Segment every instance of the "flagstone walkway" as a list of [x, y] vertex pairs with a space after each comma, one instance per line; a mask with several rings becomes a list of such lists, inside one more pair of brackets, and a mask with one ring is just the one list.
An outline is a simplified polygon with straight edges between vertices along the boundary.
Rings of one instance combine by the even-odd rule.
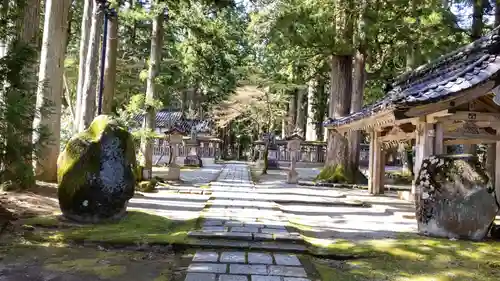
[[295, 254], [247, 250], [255, 247], [273, 249], [272, 244], [265, 244], [257, 241], [285, 241], [294, 242], [300, 240], [300, 235], [288, 231], [286, 227], [287, 221], [286, 217], [279, 209], [274, 201], [266, 200], [265, 196], [260, 196], [250, 178], [248, 166], [243, 164], [227, 164], [216, 181], [211, 183], [212, 195], [201, 215], [205, 219], [200, 229], [189, 233], [190, 237], [202, 238], [201, 246], [205, 240], [207, 246], [212, 245], [224, 246], [227, 242], [218, 243], [212, 240], [218, 239], [241, 240], [235, 245], [240, 245], [241, 249], [236, 250], [208, 251], [201, 250], [196, 252], [191, 263], [188, 268], [185, 281], [309, 281], [307, 274], [298, 257]]

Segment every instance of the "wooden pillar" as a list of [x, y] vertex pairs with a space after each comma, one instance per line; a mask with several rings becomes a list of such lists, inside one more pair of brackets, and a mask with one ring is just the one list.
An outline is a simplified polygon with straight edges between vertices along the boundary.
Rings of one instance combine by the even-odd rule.
[[383, 157], [381, 148], [381, 144], [378, 139], [380, 132], [374, 131], [370, 131], [370, 138], [369, 163], [369, 178], [368, 189], [371, 194], [376, 194], [380, 193], [380, 186], [382, 182], [381, 179], [381, 170], [385, 170], [381, 167], [381, 163], [385, 163], [382, 160]]
[[384, 194], [385, 190], [385, 174], [386, 154], [384, 150], [380, 149], [380, 157], [377, 159], [379, 160], [377, 164], [379, 167], [379, 183], [377, 187], [377, 194]]
[[444, 154], [446, 153], [444, 145], [444, 127], [443, 123], [439, 122], [435, 124], [435, 130], [434, 149], [434, 154], [438, 155], [440, 154]]
[[414, 169], [415, 177], [414, 181], [412, 185], [412, 194], [415, 194], [415, 181], [418, 176], [421, 166], [423, 159], [433, 154], [435, 132], [432, 124], [426, 123], [424, 117], [416, 124], [417, 130], [416, 134], [415, 155], [415, 162]]
[[374, 161], [375, 141], [376, 143], [375, 134], [375, 130], [374, 132], [373, 130], [369, 132], [370, 138], [369, 151], [369, 158], [368, 179], [368, 190], [370, 194], [374, 194], [374, 184], [373, 179], [374, 179], [373, 175], [374, 171]]

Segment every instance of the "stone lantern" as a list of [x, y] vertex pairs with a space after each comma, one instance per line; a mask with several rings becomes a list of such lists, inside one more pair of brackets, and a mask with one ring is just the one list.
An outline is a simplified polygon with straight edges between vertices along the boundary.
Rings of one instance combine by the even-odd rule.
[[169, 130], [164, 133], [167, 135], [167, 139], [172, 147], [172, 156], [171, 154], [172, 162], [168, 165], [169, 169], [165, 180], [180, 180], [180, 166], [176, 162], [177, 157], [178, 155], [179, 145], [182, 144], [183, 139], [185, 132], [178, 124], [174, 124], [174, 126]]
[[202, 161], [198, 154], [199, 142], [197, 138], [197, 132], [194, 126], [193, 126], [190, 133], [190, 137], [189, 139], [185, 141], [185, 145], [188, 149], [188, 152], [184, 160], [184, 164], [185, 166], [198, 167], [202, 167]]
[[292, 134], [286, 138], [287, 143], [287, 147], [290, 153], [291, 162], [290, 165], [289, 171], [287, 177], [287, 183], [293, 184], [297, 184], [298, 182], [298, 174], [296, 170], [296, 164], [298, 156], [298, 152], [299, 153], [301, 148], [301, 144], [304, 140], [303, 136], [302, 135], [302, 130], [296, 128]]

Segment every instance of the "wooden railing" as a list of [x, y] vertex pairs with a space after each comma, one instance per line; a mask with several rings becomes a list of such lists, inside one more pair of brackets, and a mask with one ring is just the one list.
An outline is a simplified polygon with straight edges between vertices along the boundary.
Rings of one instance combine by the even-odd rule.
[[[202, 158], [214, 158], [219, 154], [219, 149], [216, 143], [208, 142], [201, 141], [199, 147], [197, 148], [198, 154]], [[157, 139], [154, 144], [153, 153], [156, 156], [162, 156], [167, 158], [170, 157], [170, 148], [167, 141], [162, 139]], [[177, 149], [178, 149], [178, 154], [176, 154], [180, 157], [184, 157], [189, 154], [190, 148], [183, 145], [179, 145]]]
[[[326, 156], [326, 143], [318, 142], [306, 142], [301, 143], [301, 149], [297, 161], [301, 162], [316, 163], [324, 163]], [[278, 151], [277, 156], [277, 161], [289, 162], [291, 158], [290, 157], [290, 153], [287, 148], [287, 145], [286, 141], [279, 140], [275, 142]], [[369, 162], [369, 144], [361, 144], [360, 153], [360, 165], [367, 166]], [[254, 154], [254, 158], [260, 158], [259, 153], [263, 153], [263, 142], [255, 142]]]

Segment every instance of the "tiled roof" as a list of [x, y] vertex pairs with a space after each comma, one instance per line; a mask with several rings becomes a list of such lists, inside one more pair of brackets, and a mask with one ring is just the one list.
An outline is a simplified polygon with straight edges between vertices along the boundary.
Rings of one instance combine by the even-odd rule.
[[[188, 133], [190, 132], [194, 125], [198, 133], [208, 133], [213, 129], [214, 124], [211, 120], [205, 119], [202, 120], [198, 119], [191, 119], [183, 118], [181, 112], [179, 111], [161, 110], [156, 113], [156, 128], [162, 128], [166, 130], [170, 129], [175, 125], [177, 126], [185, 132]], [[137, 122], [141, 123], [143, 116], [139, 115], [134, 118]]]
[[462, 92], [488, 80], [500, 71], [500, 27], [497, 27], [488, 34], [473, 42], [428, 64], [419, 67], [396, 78], [391, 90], [387, 93], [385, 97], [371, 105], [365, 107], [361, 110], [348, 116], [336, 119], [330, 118], [324, 122], [323, 126], [338, 126], [368, 117], [383, 110], [404, 109], [412, 106], [429, 104], [458, 95]]

